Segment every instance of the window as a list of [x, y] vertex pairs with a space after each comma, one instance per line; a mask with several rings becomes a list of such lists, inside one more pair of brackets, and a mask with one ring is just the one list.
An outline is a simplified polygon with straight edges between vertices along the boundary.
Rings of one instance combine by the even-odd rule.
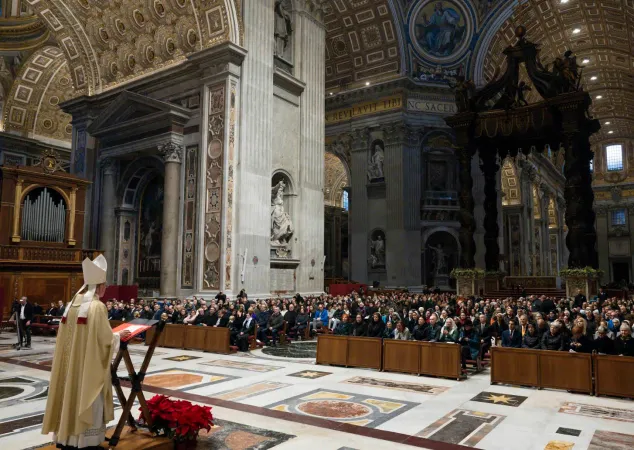
[[593, 173], [594, 169], [594, 164], [593, 160], [594, 159], [590, 160], [590, 172]]
[[344, 190], [342, 196], [342, 206], [344, 210], [348, 211], [349, 209], [349, 195], [347, 190]]
[[612, 210], [611, 213], [611, 225], [614, 226], [625, 226], [626, 224], [626, 213], [625, 209], [618, 209], [616, 210]]
[[623, 153], [621, 144], [616, 144], [614, 145], [610, 145], [606, 147], [607, 171], [619, 171], [623, 170]]

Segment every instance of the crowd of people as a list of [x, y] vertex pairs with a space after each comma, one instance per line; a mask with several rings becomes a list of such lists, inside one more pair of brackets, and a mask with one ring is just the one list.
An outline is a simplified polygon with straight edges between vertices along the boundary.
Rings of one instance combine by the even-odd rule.
[[[244, 291], [232, 300], [221, 292], [209, 302], [197, 297], [175, 300], [143, 300], [124, 302], [113, 300], [107, 302], [109, 320], [131, 321], [136, 318], [166, 320], [170, 323], [194, 326], [225, 327], [230, 328], [231, 344], [245, 352], [249, 347], [249, 336], [254, 335], [257, 324], [257, 341], [265, 345], [276, 346], [282, 329], [294, 339], [302, 339], [307, 333], [326, 332], [335, 334], [389, 339], [455, 343], [463, 347], [463, 366], [470, 360], [481, 360], [493, 344], [507, 347], [607, 354], [634, 356], [634, 340], [631, 335], [634, 315], [634, 299], [610, 299], [603, 289], [595, 299], [588, 301], [580, 292], [572, 299], [556, 299], [535, 295], [497, 300], [477, 297], [463, 299], [451, 294], [435, 292], [416, 294], [401, 292], [368, 293], [356, 292], [346, 296], [327, 295], [304, 297], [298, 294], [291, 298], [250, 299]], [[61, 316], [64, 305], [51, 304], [48, 314]]]

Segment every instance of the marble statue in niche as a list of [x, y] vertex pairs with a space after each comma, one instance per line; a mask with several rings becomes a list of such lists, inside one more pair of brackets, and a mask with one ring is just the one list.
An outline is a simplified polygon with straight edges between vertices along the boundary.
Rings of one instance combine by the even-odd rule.
[[386, 264], [385, 257], [386, 252], [385, 243], [385, 234], [380, 230], [376, 230], [372, 235], [370, 242], [370, 254], [369, 261], [371, 269], [378, 269], [385, 268]]
[[288, 54], [290, 38], [291, 38], [293, 32], [291, 15], [290, 10], [285, 0], [275, 0], [275, 29], [274, 33], [275, 39], [275, 55], [286, 60], [290, 59]]
[[438, 244], [436, 247], [427, 245], [427, 248], [434, 251], [432, 258], [432, 262], [434, 266], [435, 275], [448, 275], [447, 255], [444, 249], [442, 244]]
[[285, 181], [281, 180], [272, 188], [271, 222], [271, 246], [288, 246], [291, 238], [294, 232], [292, 221], [289, 214], [285, 212], [284, 203], [284, 191], [286, 187]]
[[368, 170], [367, 174], [369, 182], [376, 181], [380, 181], [384, 180], [384, 144], [382, 140], [378, 140], [373, 142], [371, 147], [370, 154], [370, 158], [368, 166]]

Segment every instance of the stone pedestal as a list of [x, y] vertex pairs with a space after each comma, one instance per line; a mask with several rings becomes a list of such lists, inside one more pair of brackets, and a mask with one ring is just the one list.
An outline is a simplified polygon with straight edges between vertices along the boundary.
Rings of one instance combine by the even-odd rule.
[[483, 285], [485, 294], [493, 292], [499, 291], [502, 285], [503, 279], [503, 275], [501, 274], [499, 275], [486, 275], [483, 282], [484, 286]]
[[468, 274], [458, 273], [452, 273], [452, 277], [456, 279], [457, 283], [456, 287], [457, 295], [463, 297], [474, 296], [478, 295], [483, 284], [484, 271], [478, 270], [476, 272]]
[[449, 282], [450, 278], [449, 275], [443, 274], [445, 275], [435, 275], [434, 278], [434, 285], [438, 288], [442, 290], [446, 290], [450, 288], [450, 284]]
[[577, 293], [577, 289], [580, 289], [582, 294], [589, 300], [598, 294], [599, 281], [600, 281], [598, 277], [593, 275], [589, 276], [562, 276], [562, 278], [566, 284], [566, 296], [569, 298], [574, 298]]

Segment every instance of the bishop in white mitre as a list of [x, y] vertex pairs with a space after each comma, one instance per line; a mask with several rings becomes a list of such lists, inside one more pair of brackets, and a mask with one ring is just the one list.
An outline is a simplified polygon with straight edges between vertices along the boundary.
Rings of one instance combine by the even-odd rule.
[[[101, 255], [92, 261], [88, 258], [82, 262], [83, 274], [85, 283], [67, 306], [58, 331], [46, 408], [42, 430], [43, 434], [54, 433], [54, 440], [58, 448], [67, 449], [87, 449], [99, 447], [104, 441], [106, 426], [114, 417], [110, 367], [113, 354], [118, 351], [120, 340], [119, 334], [113, 333], [108, 321], [106, 306], [99, 299], [105, 294], [107, 266], [106, 259]], [[130, 332], [122, 332], [120, 337], [124, 337]]]

